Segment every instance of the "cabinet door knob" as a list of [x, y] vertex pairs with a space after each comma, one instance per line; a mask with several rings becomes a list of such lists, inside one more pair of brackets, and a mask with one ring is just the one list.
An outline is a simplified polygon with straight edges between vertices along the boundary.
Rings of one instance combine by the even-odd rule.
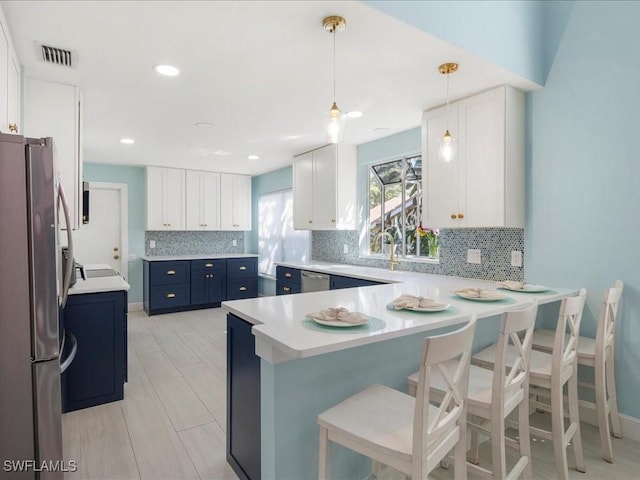
[[238, 289], [241, 291], [246, 291], [247, 289], [247, 288], [243, 286]]
[[331, 220], [332, 223], [336, 223], [336, 220], [334, 219]]
[[312, 220], [309, 220], [308, 223], [311, 224], [312, 224]]
[[457, 215], [455, 214], [451, 214], [451, 219], [456, 219], [457, 217]]
[[177, 273], [173, 270], [168, 270], [167, 273], [167, 275], [174, 275]]
[[239, 270], [243, 271], [247, 270], [247, 267], [245, 266], [241, 266], [240, 265]]
[[119, 259], [120, 257], [120, 256], [116, 254], [116, 255], [113, 256], [114, 259]]
[[13, 133], [18, 133], [18, 128], [17, 123], [9, 123], [8, 127], [10, 132]]
[[205, 267], [208, 268], [212, 268], [213, 266], [213, 264], [212, 263], [209, 263], [205, 264]]
[[287, 272], [284, 276], [287, 278], [291, 278], [292, 277], [291, 273]]
[[169, 293], [165, 296], [168, 298], [175, 298], [176, 295], [173, 293]]
[[463, 219], [464, 218], [464, 214], [463, 213], [459, 213], [458, 216], [459, 219]]
[[291, 288], [290, 290], [290, 287], [283, 287], [283, 291], [286, 292], [290, 292]]

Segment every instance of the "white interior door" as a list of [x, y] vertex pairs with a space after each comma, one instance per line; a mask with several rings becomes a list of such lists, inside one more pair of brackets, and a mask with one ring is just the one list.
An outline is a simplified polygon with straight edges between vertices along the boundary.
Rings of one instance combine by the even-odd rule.
[[107, 264], [127, 278], [128, 274], [127, 204], [127, 186], [123, 184], [117, 184], [90, 182], [89, 223], [83, 225], [78, 231], [74, 232], [74, 254], [76, 261], [84, 265], [95, 264]]

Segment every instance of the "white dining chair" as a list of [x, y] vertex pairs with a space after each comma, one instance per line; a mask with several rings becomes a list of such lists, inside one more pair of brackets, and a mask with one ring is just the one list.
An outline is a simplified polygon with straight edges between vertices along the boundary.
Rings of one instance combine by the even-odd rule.
[[[557, 478], [568, 479], [568, 469], [566, 447], [572, 443], [576, 462], [576, 471], [585, 472], [585, 465], [582, 446], [578, 407], [577, 388], [577, 348], [580, 325], [586, 297], [586, 289], [581, 289], [578, 296], [564, 298], [561, 303], [558, 321], [554, 337], [554, 345], [551, 353], [531, 351], [529, 381], [530, 406], [551, 413], [551, 430], [530, 426], [530, 434], [553, 441]], [[472, 356], [472, 363], [493, 370], [497, 356], [497, 346], [493, 345]], [[513, 366], [519, 357], [519, 352], [511, 345], [507, 345], [507, 366]], [[564, 416], [564, 401], [563, 390], [566, 383], [569, 402], [569, 425], [565, 431]], [[540, 399], [548, 399], [549, 403], [544, 403]]]
[[[490, 370], [474, 365], [470, 365], [467, 408], [468, 420], [467, 426], [471, 431], [471, 463], [467, 464], [469, 471], [483, 477], [496, 479], [517, 478], [522, 474], [525, 479], [532, 479], [532, 473], [529, 434], [529, 408], [528, 397], [529, 365], [532, 339], [537, 310], [537, 300], [522, 307], [507, 312], [503, 314], [496, 347], [496, 359], [494, 369]], [[478, 466], [478, 433], [487, 435], [491, 438], [492, 470]], [[519, 441], [515, 442], [505, 437], [505, 423], [508, 415], [518, 409], [518, 429]], [[431, 380], [431, 390], [436, 398], [441, 398], [444, 392], [445, 380], [435, 372]], [[507, 443], [519, 451], [520, 457], [511, 470], [507, 472], [506, 457], [506, 448]], [[517, 357], [511, 368], [507, 369], [505, 364], [508, 344], [514, 349]], [[415, 394], [419, 374], [415, 373], [408, 377], [409, 390], [410, 394]]]
[[[470, 355], [476, 320], [475, 314], [464, 327], [451, 333], [426, 338], [423, 345], [416, 398], [394, 389], [381, 385], [373, 385], [318, 415], [319, 433], [319, 480], [329, 479], [330, 463], [329, 448], [332, 441], [368, 457], [374, 461], [391, 467], [417, 480], [426, 479], [428, 475], [450, 451], [454, 449], [454, 465], [456, 478], [466, 479], [466, 401]], [[430, 381], [436, 369], [447, 381], [447, 391], [438, 407], [430, 404]], [[447, 362], [456, 358], [455, 366]]]
[[[622, 434], [617, 405], [614, 362], [615, 354], [615, 326], [618, 307], [622, 294], [624, 285], [622, 281], [617, 280], [614, 287], [608, 289], [605, 294], [599, 317], [595, 338], [580, 336], [578, 342], [578, 364], [594, 368], [594, 382], [578, 382], [579, 386], [593, 389], [595, 394], [595, 402], [579, 399], [579, 405], [596, 410], [603, 457], [606, 461], [612, 463], [614, 459], [611, 438], [611, 434], [617, 438], [622, 438]], [[533, 349], [546, 352], [551, 352], [553, 348], [554, 334], [553, 330], [545, 329], [534, 330], [533, 343]]]

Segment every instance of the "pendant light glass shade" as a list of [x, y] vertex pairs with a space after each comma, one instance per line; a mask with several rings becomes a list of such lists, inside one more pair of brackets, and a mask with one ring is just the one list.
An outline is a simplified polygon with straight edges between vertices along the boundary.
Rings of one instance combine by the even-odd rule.
[[325, 128], [327, 135], [327, 142], [333, 144], [341, 142], [343, 137], [346, 120], [346, 115], [342, 113], [335, 102], [334, 102], [330, 110], [327, 112], [325, 124]]
[[457, 148], [457, 143], [456, 138], [452, 135], [448, 129], [447, 129], [445, 133], [441, 139], [440, 139], [438, 151], [439, 155], [439, 159], [444, 162], [449, 162], [456, 156]]

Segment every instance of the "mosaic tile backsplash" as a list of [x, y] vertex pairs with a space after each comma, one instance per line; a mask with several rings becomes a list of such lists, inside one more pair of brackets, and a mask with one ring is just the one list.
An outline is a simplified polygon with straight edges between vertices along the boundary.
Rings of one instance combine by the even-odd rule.
[[[517, 250], [524, 252], [524, 228], [474, 228], [472, 229], [441, 229], [439, 260], [439, 264], [418, 262], [403, 261], [396, 265], [396, 270], [402, 270], [453, 276], [501, 281], [505, 280], [524, 281], [524, 267], [511, 267], [511, 251]], [[313, 231], [312, 236], [312, 260], [386, 268], [388, 267], [388, 259], [359, 257], [358, 231]], [[481, 249], [481, 264], [467, 264], [467, 249]], [[345, 243], [348, 247], [349, 254], [342, 253]]]
[[[192, 231], [188, 232], [184, 231], [145, 231], [145, 255], [150, 256], [211, 254], [244, 253], [244, 232], [228, 231], [202, 232]], [[149, 246], [149, 240], [155, 240], [156, 244], [156, 248], [152, 249]], [[236, 241], [236, 246], [232, 245], [234, 240]]]

